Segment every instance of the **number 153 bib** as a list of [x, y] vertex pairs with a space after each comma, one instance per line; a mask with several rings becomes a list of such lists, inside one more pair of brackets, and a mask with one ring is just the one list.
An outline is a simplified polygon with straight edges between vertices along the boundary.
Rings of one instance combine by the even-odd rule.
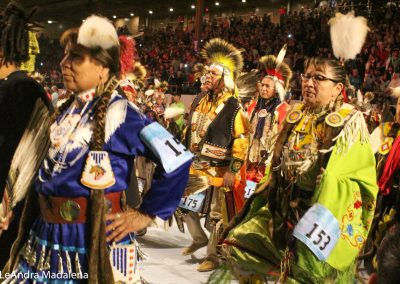
[[320, 204], [314, 204], [304, 215], [300, 220], [293, 231], [293, 236], [305, 244], [316, 256], [321, 261], [325, 261], [328, 257], [335, 246], [340, 236], [340, 230], [338, 221], [329, 210]]

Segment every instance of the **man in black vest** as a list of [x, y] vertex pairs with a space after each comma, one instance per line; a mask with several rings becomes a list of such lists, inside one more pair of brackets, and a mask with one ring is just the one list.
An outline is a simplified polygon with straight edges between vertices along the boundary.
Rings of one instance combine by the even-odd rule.
[[[25, 146], [29, 145], [32, 155], [38, 155], [34, 146], [24, 133], [29, 128], [31, 132], [38, 134], [31, 121], [44, 122], [39, 117], [49, 118], [50, 101], [41, 85], [27, 75], [25, 71], [18, 70], [21, 64], [29, 59], [29, 37], [28, 28], [32, 27], [27, 16], [18, 4], [11, 1], [0, 16], [0, 142], [0, 240], [0, 270], [3, 268], [9, 257], [10, 248], [17, 236], [19, 216], [23, 199], [21, 190], [18, 206], [12, 203], [16, 200], [12, 193], [16, 179], [28, 179], [28, 177], [19, 175], [18, 167], [14, 167], [17, 171], [10, 175], [10, 169], [15, 162], [14, 155], [21, 141], [24, 140]], [[19, 158], [19, 164], [30, 164], [34, 168], [32, 161], [36, 160], [26, 155]], [[45, 125], [40, 122], [39, 126], [45, 134]], [[44, 146], [46, 141], [37, 141]], [[27, 171], [23, 171], [25, 176]]]
[[[184, 218], [194, 243], [183, 251], [184, 256], [191, 254], [200, 248], [207, 245], [207, 258], [196, 269], [201, 272], [213, 270], [218, 266], [219, 262], [217, 251], [218, 234], [236, 212], [243, 200], [243, 188], [239, 189], [239, 174], [246, 156], [248, 145], [249, 121], [235, 95], [236, 89], [234, 81], [243, 66], [243, 61], [240, 51], [222, 39], [213, 39], [205, 45], [202, 55], [208, 60], [209, 64], [202, 88], [203, 92], [196, 97], [192, 105], [189, 119], [190, 123], [186, 132], [185, 141], [187, 146], [196, 156], [191, 168], [191, 174], [199, 183], [187, 188], [187, 200], [193, 200], [192, 205], [193, 211], [189, 211]], [[200, 224], [199, 206], [195, 206], [203, 202], [202, 212], [206, 214], [206, 227], [210, 232], [210, 239], [208, 239]], [[204, 193], [197, 194], [200, 187], [207, 190], [204, 199], [200, 198]], [[200, 185], [204, 181], [204, 187]], [[182, 206], [186, 209], [190, 208]]]

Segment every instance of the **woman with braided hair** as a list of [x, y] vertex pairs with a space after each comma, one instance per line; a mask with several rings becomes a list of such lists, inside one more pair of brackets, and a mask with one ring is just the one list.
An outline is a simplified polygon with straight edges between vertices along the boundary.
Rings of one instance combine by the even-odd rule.
[[[165, 220], [172, 215], [182, 196], [188, 177], [191, 154], [163, 128], [159, 124], [150, 122], [127, 99], [118, 83], [120, 43], [114, 27], [107, 19], [91, 15], [78, 30], [70, 30], [62, 36], [62, 43], [65, 47], [65, 55], [60, 65], [67, 89], [73, 92], [70, 98], [59, 110], [50, 131], [51, 146], [41, 167], [33, 190], [28, 195], [18, 239], [14, 245], [11, 257], [6, 268], [10, 272], [30, 272], [28, 283], [49, 282], [55, 274], [59, 280], [75, 283], [81, 278], [88, 278], [88, 283], [135, 283], [140, 280], [136, 273], [136, 248], [130, 234], [146, 227], [156, 215]], [[128, 208], [124, 202], [124, 191], [128, 188], [133, 164], [133, 157], [137, 155], [148, 157], [157, 164], [151, 188], [144, 198], [139, 209]], [[21, 283], [26, 279], [15, 277], [5, 281]]]

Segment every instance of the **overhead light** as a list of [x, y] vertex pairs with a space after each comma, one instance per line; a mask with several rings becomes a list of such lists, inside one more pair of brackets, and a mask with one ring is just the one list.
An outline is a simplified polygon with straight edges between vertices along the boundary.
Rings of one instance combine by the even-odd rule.
[[219, 2], [215, 2], [215, 5], [218, 6], [221, 4]]
[[126, 21], [129, 21], [129, 19], [127, 18], [123, 19]]
[[48, 24], [52, 24], [54, 22], [52, 20], [48, 20], [47, 22]]
[[129, 15], [133, 17], [134, 15], [134, 13], [129, 13], [131, 14]]
[[191, 9], [195, 9], [195, 5], [191, 5]]
[[153, 11], [151, 10], [149, 10], [149, 14], [153, 14]]
[[246, 3], [246, 0], [242, 0], [242, 3]]
[[173, 8], [169, 8], [169, 11], [172, 12], [175, 10]]
[[115, 19], [118, 17], [115, 15], [111, 16]]

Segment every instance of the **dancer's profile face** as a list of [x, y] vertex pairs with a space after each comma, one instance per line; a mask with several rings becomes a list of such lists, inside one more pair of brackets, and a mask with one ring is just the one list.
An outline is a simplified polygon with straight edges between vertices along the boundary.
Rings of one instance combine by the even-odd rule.
[[302, 94], [304, 102], [308, 107], [314, 108], [325, 107], [329, 105], [331, 101], [335, 101], [337, 97], [343, 89], [343, 84], [336, 81], [333, 77], [333, 73], [330, 67], [326, 66], [323, 68], [317, 68], [313, 65], [310, 65], [307, 69], [302, 75]]
[[269, 99], [275, 96], [275, 91], [274, 82], [271, 78], [267, 77], [264, 77], [261, 82], [259, 86], [260, 90], [260, 94], [261, 98], [268, 99]]
[[100, 62], [93, 58], [87, 49], [79, 45], [68, 44], [65, 49], [64, 57], [60, 64], [65, 85], [68, 90], [75, 92], [80, 92], [88, 90], [97, 86], [101, 83], [103, 83], [107, 81], [109, 74], [109, 69], [101, 65]]
[[204, 84], [204, 88], [207, 90], [212, 90], [214, 91], [218, 89], [222, 89], [224, 86], [224, 82], [221, 70], [215, 66], [211, 66], [208, 70], [205, 76], [206, 76], [206, 80]]

